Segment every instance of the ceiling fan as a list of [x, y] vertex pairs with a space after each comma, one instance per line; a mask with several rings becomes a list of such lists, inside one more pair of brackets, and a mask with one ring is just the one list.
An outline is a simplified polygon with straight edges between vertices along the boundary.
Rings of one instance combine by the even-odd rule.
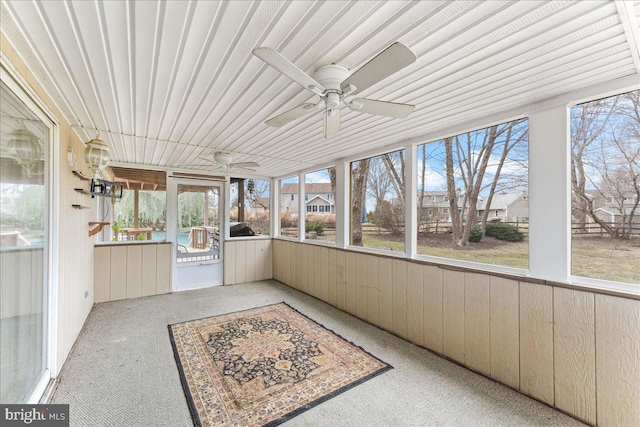
[[278, 52], [268, 47], [261, 47], [253, 50], [254, 55], [306, 89], [319, 96], [320, 100], [316, 103], [304, 103], [288, 111], [271, 118], [264, 123], [270, 126], [280, 127], [315, 111], [324, 103], [324, 135], [326, 139], [340, 131], [340, 103], [343, 103], [352, 110], [372, 114], [396, 118], [405, 118], [415, 109], [414, 105], [389, 102], [364, 98], [357, 98], [349, 101], [345, 99], [352, 96], [411, 64], [416, 60], [415, 54], [407, 47], [399, 42], [392, 44], [352, 74], [346, 67], [338, 64], [325, 65], [316, 70], [313, 78], [292, 63]]
[[[215, 152], [213, 158], [213, 160], [205, 157], [200, 157], [200, 159], [215, 165], [214, 168], [224, 170], [226, 171], [234, 169], [239, 169], [251, 171], [256, 171], [252, 168], [260, 167], [259, 163], [253, 162], [238, 162], [234, 163], [232, 160], [232, 156], [230, 153], [220, 152]], [[190, 165], [178, 165], [182, 167], [199, 166], [203, 166], [201, 165], [192, 164]]]

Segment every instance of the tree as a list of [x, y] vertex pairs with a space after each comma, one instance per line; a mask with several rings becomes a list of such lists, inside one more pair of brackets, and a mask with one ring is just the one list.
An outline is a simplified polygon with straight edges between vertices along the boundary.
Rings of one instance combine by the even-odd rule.
[[[452, 240], [455, 245], [462, 246], [468, 246], [471, 228], [477, 223], [477, 205], [480, 194], [486, 192], [490, 203], [495, 191], [499, 190], [504, 165], [510, 160], [509, 155], [513, 149], [525, 143], [527, 139], [527, 125], [526, 118], [447, 138], [444, 141], [444, 149], [447, 185], [450, 213], [452, 220]], [[486, 212], [483, 216], [483, 224], [486, 224]], [[521, 171], [516, 176], [527, 175]], [[526, 167], [524, 161], [521, 166]]]
[[[640, 200], [640, 90], [578, 105], [572, 108], [571, 114], [572, 134], [572, 211], [574, 222], [585, 230], [587, 217], [598, 224], [613, 238], [629, 238], [633, 230], [634, 220]], [[598, 215], [598, 209], [606, 204], [617, 211], [619, 219], [614, 224]]]
[[354, 163], [356, 167], [352, 166], [352, 195], [351, 218], [351, 229], [352, 231], [351, 244], [355, 246], [362, 246], [362, 222], [366, 204], [366, 195], [367, 179], [369, 168], [370, 159], [364, 159]]
[[616, 97], [589, 102], [575, 106], [571, 110], [572, 154], [571, 164], [572, 202], [572, 214], [574, 221], [581, 229], [585, 229], [588, 215], [594, 218], [589, 212], [594, 210], [592, 195], [587, 193], [587, 175], [585, 169], [585, 161], [591, 156], [592, 147], [599, 139], [603, 135], [617, 99]]

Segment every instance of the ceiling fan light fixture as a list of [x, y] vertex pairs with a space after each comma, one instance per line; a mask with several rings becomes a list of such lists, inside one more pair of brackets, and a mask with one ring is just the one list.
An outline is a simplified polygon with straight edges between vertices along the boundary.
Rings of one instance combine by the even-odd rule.
[[227, 166], [232, 162], [232, 156], [227, 153], [219, 152], [214, 154], [214, 160], [219, 164], [226, 167]]

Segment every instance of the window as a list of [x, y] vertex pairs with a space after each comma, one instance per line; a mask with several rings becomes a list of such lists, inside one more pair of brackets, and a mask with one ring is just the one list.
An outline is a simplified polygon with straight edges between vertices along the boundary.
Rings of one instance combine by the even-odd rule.
[[[123, 190], [122, 199], [113, 199], [113, 203], [114, 224], [112, 228], [113, 234], [111, 238], [114, 241], [148, 240], [150, 236], [152, 240], [162, 241], [166, 240], [166, 192], [164, 189], [160, 191], [150, 191], [138, 189]], [[137, 210], [138, 216], [134, 216]], [[137, 184], [142, 188], [144, 185]]]
[[405, 154], [404, 149], [378, 156], [360, 160], [351, 163], [351, 245], [358, 246], [404, 252], [404, 225], [405, 217], [404, 186]]
[[572, 248], [571, 269], [572, 275], [640, 284], [640, 270], [638, 262], [640, 258], [640, 208], [636, 198], [640, 191], [640, 142], [638, 138], [640, 131], [640, 90], [622, 94], [577, 105], [571, 109], [572, 179]]
[[298, 205], [295, 199], [295, 194], [299, 192], [298, 177], [292, 177], [286, 179], [280, 180], [280, 235], [290, 237], [298, 237]]
[[244, 236], [251, 233], [245, 228], [234, 227], [239, 223], [245, 223], [248, 228], [257, 236], [262, 235], [268, 235], [270, 231], [270, 181], [258, 179], [230, 178], [230, 224], [227, 226], [231, 227], [230, 237]]
[[[528, 202], [522, 197], [528, 191], [528, 122], [525, 118], [457, 135], [418, 146], [417, 183], [418, 254], [427, 255], [528, 269], [528, 245], [527, 238], [528, 224], [520, 219], [528, 216]], [[497, 239], [491, 229], [497, 219], [504, 223], [499, 227], [508, 227], [516, 242]], [[423, 200], [434, 193], [439, 195], [438, 210], [435, 215], [429, 215]], [[478, 242], [477, 229], [488, 231]], [[447, 170], [446, 163], [453, 164], [452, 169]], [[499, 212], [504, 212], [498, 219]]]
[[334, 167], [312, 172], [305, 174], [305, 190], [309, 196], [308, 203], [312, 205], [312, 210], [305, 216], [305, 225], [306, 239], [316, 240], [320, 240], [328, 242], [335, 242], [335, 215], [331, 214], [330, 205], [326, 205], [333, 202], [335, 187], [335, 169]]

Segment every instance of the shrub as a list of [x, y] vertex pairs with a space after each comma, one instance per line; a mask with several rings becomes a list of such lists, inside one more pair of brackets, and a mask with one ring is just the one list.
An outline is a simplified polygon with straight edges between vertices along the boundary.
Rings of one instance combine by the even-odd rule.
[[472, 242], [480, 242], [484, 235], [484, 234], [480, 226], [473, 226], [470, 230], [469, 241]]
[[521, 242], [524, 238], [524, 234], [516, 227], [510, 224], [502, 223], [492, 223], [486, 225], [485, 230], [485, 236], [493, 237], [500, 240], [512, 242]]
[[324, 230], [323, 222], [319, 221], [312, 221], [310, 222], [306, 222], [305, 226], [305, 230], [307, 233], [313, 231], [315, 231], [318, 236], [322, 235]]

